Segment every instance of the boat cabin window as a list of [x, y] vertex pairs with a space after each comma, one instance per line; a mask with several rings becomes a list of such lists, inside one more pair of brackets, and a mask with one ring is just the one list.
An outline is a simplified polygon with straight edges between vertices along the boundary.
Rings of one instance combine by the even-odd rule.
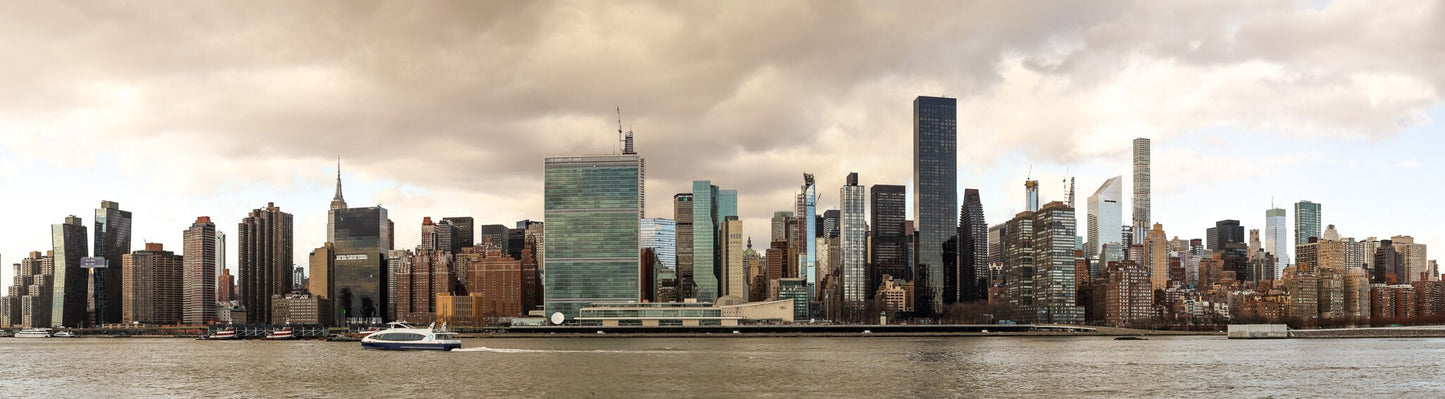
[[375, 339], [391, 341], [421, 341], [426, 337], [422, 334], [398, 332], [396, 333], [385, 333], [377, 335]]

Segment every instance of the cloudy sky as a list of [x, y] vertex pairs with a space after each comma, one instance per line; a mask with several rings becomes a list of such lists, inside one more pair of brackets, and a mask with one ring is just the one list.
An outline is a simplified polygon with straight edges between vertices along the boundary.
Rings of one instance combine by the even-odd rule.
[[213, 217], [229, 235], [246, 212], [272, 201], [295, 216], [297, 262], [325, 240], [325, 211], [332, 195], [336, 157], [342, 157], [347, 201], [353, 206], [384, 205], [397, 225], [399, 247], [415, 246], [422, 216], [475, 216], [481, 224], [542, 217], [542, 157], [611, 152], [616, 147], [617, 106], [648, 162], [648, 216], [671, 217], [670, 197], [701, 178], [738, 191], [747, 233], [765, 242], [770, 212], [788, 208], [805, 171], [819, 176], [822, 208], [834, 207], [847, 172], [859, 172], [863, 185], [910, 183], [911, 100], [920, 94], [958, 98], [959, 188], [981, 188], [989, 222], [1001, 222], [1022, 208], [1022, 182], [1029, 172], [1043, 183], [1044, 200], [1063, 199], [1065, 174], [1076, 177], [1081, 200], [1112, 175], [1129, 175], [1130, 138], [1154, 139], [1154, 215], [1172, 236], [1201, 237], [1214, 220], [1232, 218], [1262, 229], [1265, 209], [1307, 198], [1324, 204], [1324, 219], [1349, 237], [1412, 235], [1428, 244], [1438, 244], [1445, 215], [1426, 204], [1445, 195], [1438, 150], [1445, 146], [1445, 6], [1439, 1], [1214, 1], [956, 2], [733, 1], [729, 2], [125, 2], [78, 3], [6, 1], [0, 10], [0, 263], [13, 264], [29, 251], [49, 249], [49, 226], [74, 213], [89, 223], [100, 200], [114, 200], [135, 214], [133, 248], [149, 240], [179, 251], [182, 231], [200, 214]]

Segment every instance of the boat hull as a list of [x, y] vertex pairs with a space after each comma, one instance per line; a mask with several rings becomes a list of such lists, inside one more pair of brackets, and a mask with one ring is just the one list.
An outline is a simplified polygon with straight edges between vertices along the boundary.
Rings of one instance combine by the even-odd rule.
[[412, 342], [363, 342], [362, 346], [367, 349], [390, 350], [425, 350], [448, 351], [461, 348], [461, 343], [434, 343]]

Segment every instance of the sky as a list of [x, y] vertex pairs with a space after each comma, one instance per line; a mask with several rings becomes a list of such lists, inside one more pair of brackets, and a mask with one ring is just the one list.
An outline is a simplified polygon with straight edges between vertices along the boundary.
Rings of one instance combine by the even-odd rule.
[[[397, 225], [397, 247], [418, 245], [421, 217], [472, 216], [482, 225], [542, 218], [542, 161], [545, 156], [612, 153], [617, 148], [618, 112], [647, 162], [648, 217], [671, 217], [670, 198], [699, 179], [737, 190], [746, 233], [766, 243], [771, 212], [790, 208], [804, 172], [818, 176], [821, 209], [835, 208], [846, 174], [858, 171], [861, 184], [911, 184], [911, 101], [921, 95], [958, 98], [959, 188], [980, 188], [989, 223], [1000, 223], [1022, 209], [1025, 177], [1041, 180], [1044, 201], [1064, 199], [1063, 177], [1074, 176], [1079, 207], [1106, 178], [1121, 174], [1130, 194], [1130, 140], [1139, 136], [1153, 139], [1153, 217], [1171, 237], [1200, 238], [1216, 219], [1239, 219], [1249, 229], [1264, 228], [1264, 210], [1306, 199], [1323, 204], [1323, 220], [1351, 237], [1410, 235], [1429, 246], [1440, 242], [1445, 213], [1431, 210], [1427, 201], [1445, 196], [1438, 150], [1445, 147], [1445, 3], [1405, 1], [988, 1], [740, 1], [725, 2], [539, 1], [533, 2], [333, 1], [303, 2], [0, 2], [0, 253], [0, 264], [11, 265], [30, 252], [50, 249], [49, 226], [77, 214], [89, 225], [102, 199], [134, 212], [133, 249], [155, 241], [179, 253], [182, 233], [198, 216], [210, 216], [228, 235], [233, 270], [236, 222], [270, 201], [295, 216], [296, 264], [325, 241], [325, 212], [333, 195], [338, 157], [350, 206], [384, 205]], [[5, 266], [0, 285], [9, 286], [14, 271]]]

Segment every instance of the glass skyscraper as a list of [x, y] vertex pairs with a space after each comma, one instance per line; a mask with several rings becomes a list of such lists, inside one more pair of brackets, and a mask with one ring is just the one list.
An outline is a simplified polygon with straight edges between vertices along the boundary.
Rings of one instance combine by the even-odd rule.
[[874, 293], [882, 283], [882, 276], [886, 274], [893, 278], [911, 280], [907, 237], [905, 233], [905, 226], [907, 204], [906, 187], [899, 185], [872, 185], [871, 190], [871, 201], [870, 226], [872, 230], [870, 260], [871, 273], [867, 292]]
[[676, 270], [676, 228], [674, 220], [662, 218], [644, 218], [640, 222], [641, 248], [652, 248], [660, 263], [667, 269]]
[[919, 96], [913, 102], [913, 152], [914, 215], [917, 221], [916, 296], [916, 310], [922, 314], [937, 314], [943, 310], [944, 258], [944, 244], [956, 235], [957, 227], [956, 211], [958, 207], [957, 178], [957, 122], [956, 99]]
[[[1095, 193], [1088, 198], [1087, 203], [1088, 210], [1086, 223], [1087, 233], [1087, 257], [1098, 259], [1102, 246], [1109, 243], [1122, 244], [1122, 189], [1120, 176], [1116, 176], [1103, 183]], [[1099, 277], [1095, 271], [1091, 269], [1091, 277]], [[1101, 264], [1100, 270], [1106, 265]]]
[[817, 298], [817, 246], [818, 228], [816, 208], [816, 185], [812, 174], [804, 173], [804, 183], [801, 187], [801, 192], [796, 198], [796, 213], [798, 222], [799, 242], [794, 243], [799, 249], [797, 265], [800, 269], [798, 275], [804, 278], [810, 299]]
[[858, 184], [858, 173], [850, 173], [847, 177], [847, 184], [840, 189], [840, 200], [841, 204], [839, 236], [841, 251], [843, 275], [843, 300], [848, 307], [861, 310], [874, 295], [865, 290], [868, 285], [868, 277], [866, 273], [867, 231], [865, 220], [866, 210], [866, 195], [864, 187]]
[[693, 221], [693, 281], [695, 285], [694, 297], [701, 302], [711, 302], [716, 300], [719, 295], [719, 265], [720, 255], [718, 251], [719, 213], [719, 189], [707, 180], [693, 181], [693, 202], [692, 207]]
[[1288, 232], [1286, 210], [1281, 208], [1273, 208], [1266, 211], [1265, 251], [1275, 256], [1275, 264], [1274, 276], [1282, 276], [1284, 268], [1290, 263]]
[[1321, 204], [1315, 203], [1307, 200], [1303, 200], [1295, 204], [1295, 246], [1307, 244], [1310, 237], [1321, 237]]
[[386, 279], [393, 277], [387, 274], [387, 262], [388, 212], [382, 206], [358, 208], [346, 208], [335, 211], [334, 251], [335, 257], [330, 273], [330, 293], [325, 295], [332, 301], [333, 311], [331, 319], [337, 322], [371, 324], [397, 316], [385, 314], [388, 309]]
[[102, 201], [100, 207], [95, 210], [93, 256], [106, 258], [108, 267], [101, 269], [92, 269], [90, 279], [92, 295], [90, 306], [94, 311], [93, 325], [99, 326], [104, 323], [117, 323], [121, 321], [122, 309], [123, 273], [121, 269], [122, 257], [130, 252], [132, 216], [131, 212], [120, 210], [116, 202]]
[[963, 203], [961, 207], [959, 234], [959, 268], [961, 276], [960, 281], [960, 301], [987, 300], [987, 288], [990, 276], [988, 254], [989, 247], [987, 234], [989, 228], [986, 222], [980, 195], [978, 189], [966, 189]]
[[547, 226], [544, 231], [546, 271], [544, 277], [544, 311], [549, 316], [560, 312], [569, 319], [576, 318], [581, 307], [596, 302], [640, 301], [639, 256], [640, 252], [641, 158], [634, 154], [619, 155], [569, 156], [547, 157], [544, 162], [544, 215]]
[[82, 327], [86, 319], [87, 307], [87, 270], [81, 268], [81, 258], [86, 257], [87, 245], [86, 229], [80, 217], [68, 216], [63, 224], [52, 225], [53, 263], [53, 292], [51, 298], [51, 318], [48, 322], [48, 327]]

